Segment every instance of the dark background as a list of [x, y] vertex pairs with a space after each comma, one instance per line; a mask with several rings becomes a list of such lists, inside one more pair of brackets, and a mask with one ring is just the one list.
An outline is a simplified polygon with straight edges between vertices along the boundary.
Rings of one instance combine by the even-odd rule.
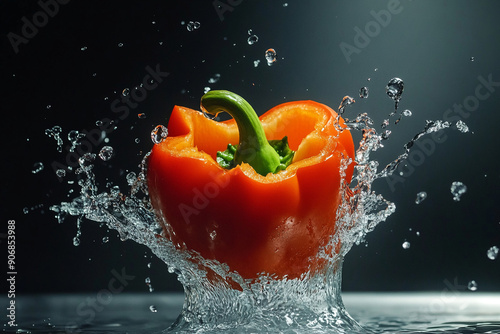
[[[55, 141], [43, 132], [57, 124], [63, 128], [64, 148], [68, 143], [66, 136], [70, 130], [93, 131], [97, 120], [108, 118], [116, 121], [117, 129], [107, 135], [116, 155], [100, 173], [111, 180], [123, 182], [125, 172], [137, 170], [142, 157], [152, 146], [149, 133], [156, 124], [166, 124], [170, 111], [175, 104], [197, 108], [205, 87], [231, 90], [244, 96], [260, 114], [281, 102], [305, 99], [317, 100], [336, 109], [344, 95], [354, 96], [357, 101], [347, 112], [347, 118], [367, 111], [378, 127], [395, 106], [385, 93], [385, 86], [392, 77], [402, 77], [406, 86], [399, 108], [412, 110], [413, 115], [390, 127], [392, 134], [385, 148], [374, 155], [384, 165], [403, 152], [403, 145], [425, 126], [425, 120], [444, 119], [446, 110], [474, 95], [479, 76], [500, 82], [498, 1], [401, 1], [385, 26], [378, 24], [371, 13], [387, 10], [393, 1], [221, 1], [230, 7], [219, 16], [211, 1], [70, 1], [60, 7], [16, 53], [8, 38], [10, 32], [21, 36], [25, 17], [30, 23], [42, 7], [36, 1], [5, 1], [0, 2], [2, 146], [1, 218], [3, 234], [9, 219], [16, 220], [17, 254], [17, 291], [21, 294], [64, 292], [94, 292], [106, 288], [114, 269], [137, 277], [126, 287], [127, 291], [149, 291], [144, 281], [149, 276], [156, 291], [180, 290], [175, 277], [148, 249], [131, 241], [121, 242], [116, 232], [91, 221], [83, 221], [80, 247], [73, 246], [77, 219], [70, 218], [60, 225], [48, 207], [74, 197], [67, 192], [78, 187], [66, 184], [72, 173], [60, 183], [51, 166], [55, 161], [64, 164], [69, 151], [57, 152]], [[464, 134], [452, 127], [444, 132], [446, 138], [411, 171], [409, 166], [401, 181], [391, 187], [385, 180], [378, 180], [373, 187], [397, 205], [397, 211], [367, 236], [367, 243], [354, 247], [345, 259], [343, 290], [396, 291], [444, 290], [451, 282], [461, 289], [471, 280], [477, 281], [479, 291], [500, 291], [500, 258], [492, 261], [485, 254], [492, 245], [500, 246], [500, 233], [498, 136], [500, 87], [492, 87], [495, 91], [466, 117], [452, 116], [465, 122], [472, 131]], [[124, 88], [132, 88], [140, 84], [147, 73], [146, 66], [157, 67], [170, 75], [127, 115], [113, 112], [111, 105]], [[348, 60], [340, 49], [341, 42], [356, 46], [356, 27], [364, 31], [367, 26], [376, 29]], [[449, 186], [453, 181], [461, 181], [469, 188], [458, 203], [453, 201]], [[273, 47], [279, 56], [276, 65], [266, 66], [264, 51]], [[429, 197], [418, 206], [414, 202], [418, 191], [426, 191]], [[370, 89], [369, 99], [359, 99], [358, 92], [363, 85]], [[188, 21], [200, 21], [200, 28], [191, 32], [186, 29]], [[253, 46], [247, 43], [249, 29], [260, 38]], [[42, 162], [45, 168], [38, 174], [31, 173], [35, 162]], [[207, 81], [219, 73], [221, 79], [213, 85]], [[2, 238], [2, 253], [6, 259], [6, 245]], [[401, 248], [404, 241], [412, 243], [409, 249]], [[137, 113], [146, 113], [146, 119], [138, 119]]]

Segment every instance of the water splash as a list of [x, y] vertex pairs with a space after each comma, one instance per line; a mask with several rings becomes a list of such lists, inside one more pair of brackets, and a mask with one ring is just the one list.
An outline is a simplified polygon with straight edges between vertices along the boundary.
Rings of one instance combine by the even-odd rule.
[[456, 201], [460, 201], [461, 196], [467, 191], [467, 187], [461, 182], [460, 181], [456, 181], [454, 182], [453, 182], [450, 188], [450, 190], [453, 196], [453, 200]]
[[199, 29], [201, 25], [198, 21], [189, 21], [189, 22], [186, 27], [188, 31], [192, 32], [191, 31]]
[[492, 246], [487, 252], [487, 257], [491, 260], [495, 260], [497, 257], [499, 252], [499, 248], [496, 246]]
[[55, 139], [57, 143], [57, 150], [60, 154], [62, 151], [63, 141], [61, 137], [62, 129], [60, 126], [54, 126], [50, 129], [46, 129], [45, 131], [45, 135], [47, 135], [47, 136]]
[[404, 90], [404, 83], [402, 79], [396, 77], [391, 79], [388, 83], [386, 87], [386, 92], [389, 97], [395, 101], [395, 110], [389, 115], [391, 116], [397, 113], [397, 111], [398, 105]]
[[56, 174], [58, 178], [62, 178], [66, 176], [66, 170], [64, 169], [57, 169], [56, 172]]
[[423, 202], [427, 197], [427, 193], [424, 191], [420, 192], [419, 192], [416, 197], [415, 202], [417, 205]]
[[355, 103], [355, 101], [352, 97], [348, 96], [345, 96], [342, 100], [338, 108], [339, 112], [338, 113], [339, 115], [343, 115], [345, 111], [345, 108], [350, 105], [354, 103]]
[[[132, 240], [146, 246], [167, 265], [169, 272], [177, 274], [179, 281], [183, 284], [186, 298], [182, 312], [177, 321], [171, 327], [172, 331], [215, 333], [239, 331], [237, 333], [275, 332], [277, 328], [290, 332], [341, 333], [362, 328], [346, 313], [341, 297], [341, 271], [344, 257], [354, 245], [362, 243], [369, 232], [395, 212], [397, 206], [372, 190], [372, 185], [375, 180], [391, 175], [400, 163], [405, 160], [414, 142], [426, 134], [438, 131], [449, 126], [448, 122], [428, 121], [424, 129], [403, 147], [405, 152], [379, 171], [379, 162], [371, 159], [371, 153], [383, 147], [383, 140], [388, 138], [388, 132], [379, 133], [373, 126], [373, 121], [365, 112], [352, 119], [344, 117], [346, 126], [352, 131], [360, 131], [362, 138], [355, 153], [355, 161], [346, 158], [341, 161], [340, 176], [344, 180], [348, 166], [355, 162], [354, 173], [351, 184], [347, 185], [338, 210], [338, 230], [327, 245], [318, 252], [317, 257], [326, 261], [327, 265], [322, 270], [304, 273], [300, 278], [290, 279], [264, 275], [254, 280], [243, 279], [237, 272], [230, 271], [227, 265], [206, 259], [179, 244], [175, 244], [167, 237], [174, 231], [162, 228], [155, 215], [150, 204], [146, 182], [148, 154], [143, 158], [138, 172], [129, 172], [125, 177], [129, 188], [123, 189], [116, 185], [110, 185], [103, 189], [96, 180], [95, 168], [107, 159], [96, 159], [96, 154], [88, 153], [79, 159], [79, 167], [76, 172], [80, 189], [79, 195], [70, 202], [64, 202], [51, 207], [60, 223], [68, 216], [77, 216], [77, 233], [74, 244], [79, 244], [81, 237], [80, 223], [85, 219], [106, 224], [108, 228], [116, 230], [121, 240]], [[157, 125], [151, 133], [152, 144], [158, 144], [167, 138], [168, 132], [165, 126]], [[339, 106], [339, 114], [345, 113], [347, 106], [355, 101], [346, 95]], [[334, 252], [328, 251], [338, 244], [340, 249]], [[151, 281], [146, 279], [146, 283], [152, 290]], [[217, 238], [216, 231], [210, 237]]]
[[113, 155], [114, 151], [113, 147], [109, 146], [105, 146], [103, 147], [102, 147], [99, 153], [99, 157], [104, 161], [107, 161], [111, 159]]
[[218, 82], [220, 79], [221, 75], [218, 73], [217, 73], [207, 81], [209, 82], [207, 83], [213, 83], [211, 84]]
[[275, 50], [271, 48], [267, 50], [266, 49], [265, 56], [268, 66], [272, 66], [276, 61], [277, 59], [277, 55]]
[[458, 130], [463, 133], [465, 133], [469, 132], [469, 129], [465, 122], [462, 121], [462, 120], [458, 120], [455, 125]]
[[76, 130], [70, 130], [67, 137], [71, 144], [69, 151], [73, 153], [76, 147], [79, 143], [81, 139], [85, 137], [85, 134], [80, 132]]
[[361, 98], [368, 98], [369, 94], [369, 90], [368, 87], [362, 87], [359, 92], [360, 99]]
[[32, 173], [35, 174], [36, 174], [40, 172], [44, 169], [44, 164], [41, 162], [37, 162], [33, 164]]
[[473, 280], [469, 282], [467, 288], [471, 291], [477, 291], [478, 287], [478, 285], [475, 280]]
[[252, 35], [248, 37], [247, 42], [250, 46], [251, 45], [255, 44], [259, 40], [258, 36], [254, 35]]
[[151, 132], [151, 139], [153, 143], [154, 144], [158, 144], [162, 142], [166, 138], [168, 134], [168, 130], [165, 126], [161, 125], [157, 125]]

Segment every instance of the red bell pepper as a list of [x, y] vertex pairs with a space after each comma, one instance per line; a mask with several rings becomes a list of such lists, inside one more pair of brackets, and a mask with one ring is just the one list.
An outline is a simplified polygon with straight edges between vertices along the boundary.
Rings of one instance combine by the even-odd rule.
[[[245, 100], [235, 94], [225, 91], [211, 91], [202, 97], [202, 109], [213, 114], [227, 110], [235, 119], [221, 122], [206, 118], [201, 112], [178, 106], [174, 107], [168, 125], [169, 137], [154, 146], [149, 157], [147, 179], [151, 203], [167, 237], [179, 248], [198, 252], [203, 257], [225, 263], [244, 278], [257, 278], [262, 273], [274, 274], [280, 277], [296, 278], [309, 270], [321, 269], [323, 262], [316, 256], [321, 247], [326, 246], [337, 230], [337, 212], [345, 186], [341, 181], [340, 171], [342, 159], [354, 159], [354, 146], [352, 138], [343, 121], [331, 108], [313, 101], [303, 101], [284, 103], [273, 108], [259, 118]], [[285, 169], [279, 166], [284, 158], [269, 151], [267, 139], [280, 139], [287, 136], [290, 149], [294, 151], [293, 160]], [[229, 143], [237, 146], [233, 168], [225, 169], [216, 162]], [[353, 163], [347, 167], [344, 183], [350, 183], [353, 171]]]

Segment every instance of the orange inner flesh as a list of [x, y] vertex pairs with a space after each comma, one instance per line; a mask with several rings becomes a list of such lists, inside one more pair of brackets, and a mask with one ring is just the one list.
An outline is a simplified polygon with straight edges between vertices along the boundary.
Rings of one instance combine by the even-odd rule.
[[[332, 130], [332, 126], [327, 126], [328, 123], [336, 121], [337, 114], [331, 109], [321, 104], [311, 101], [301, 101], [282, 104], [270, 110], [259, 118], [264, 128], [267, 140], [280, 139], [287, 135], [290, 148], [296, 152], [292, 163], [285, 171], [265, 177], [258, 175], [247, 163], [240, 166], [246, 175], [265, 183], [279, 180], [293, 175], [298, 168], [317, 163], [327, 158], [334, 149], [330, 145], [336, 145], [340, 141], [348, 152], [353, 151], [354, 146], [347, 130], [338, 135], [338, 131]], [[175, 152], [180, 156], [198, 157], [215, 163], [217, 152], [224, 151], [229, 143], [236, 145], [240, 141], [237, 126], [234, 120], [219, 122], [205, 118], [200, 112], [187, 108], [176, 106], [169, 123], [169, 127], [177, 130], [168, 134], [170, 142], [168, 146], [170, 153]], [[339, 136], [339, 140], [333, 140], [335, 136]]]

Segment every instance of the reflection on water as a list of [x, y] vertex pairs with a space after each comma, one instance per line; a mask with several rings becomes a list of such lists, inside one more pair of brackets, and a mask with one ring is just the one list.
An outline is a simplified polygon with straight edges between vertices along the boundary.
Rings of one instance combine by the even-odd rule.
[[[182, 294], [157, 293], [153, 294], [127, 294], [123, 293], [112, 297], [103, 304], [87, 302], [96, 299], [96, 295], [63, 295], [23, 296], [16, 299], [17, 313], [18, 333], [118, 333], [157, 334], [164, 333], [180, 312], [184, 299]], [[349, 313], [363, 326], [363, 330], [345, 333], [500, 333], [500, 294], [439, 292], [441, 293], [343, 293], [343, 299]], [[321, 331], [291, 330], [284, 327], [280, 333], [321, 333]], [[225, 331], [221, 328], [217, 333], [242, 333], [238, 330]], [[4, 327], [2, 332], [13, 333], [8, 327]], [[253, 333], [265, 333], [265, 331], [254, 330]], [[150, 311], [153, 304], [156, 312]]]

